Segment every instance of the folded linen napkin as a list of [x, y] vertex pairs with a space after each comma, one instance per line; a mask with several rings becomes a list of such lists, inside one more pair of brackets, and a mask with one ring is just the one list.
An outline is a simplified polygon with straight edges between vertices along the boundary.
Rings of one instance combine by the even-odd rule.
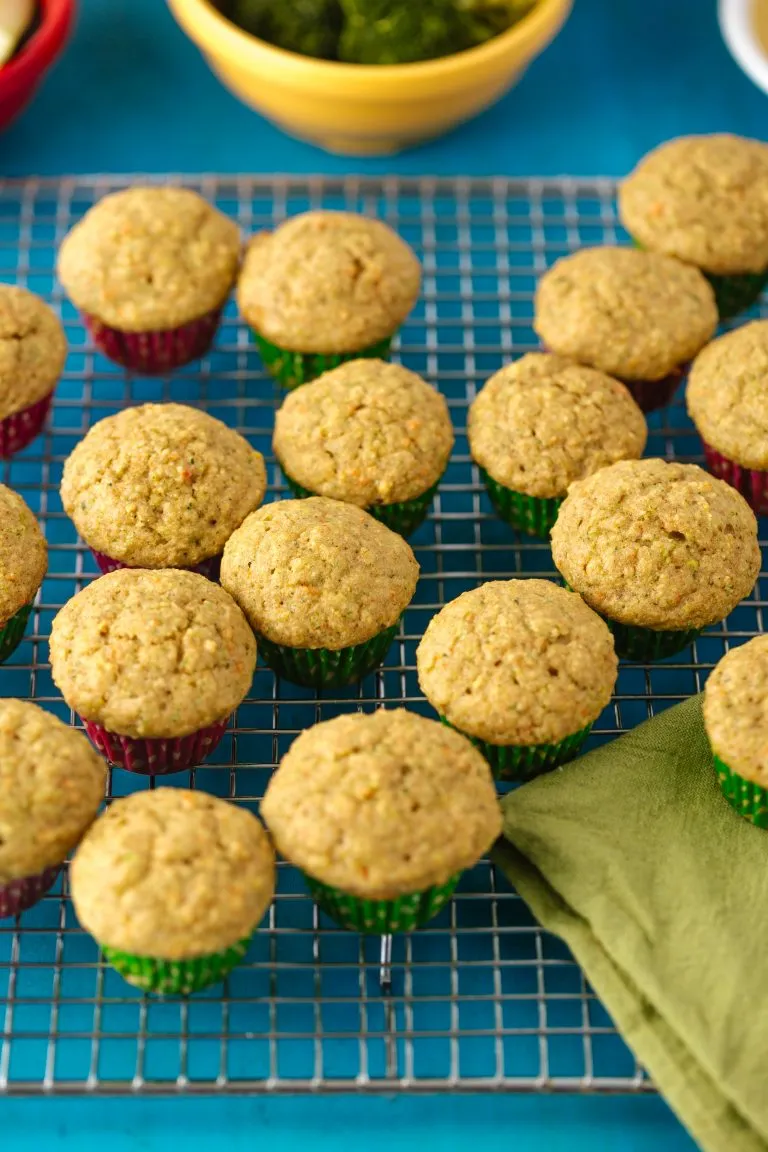
[[504, 834], [493, 856], [543, 926], [565, 940], [623, 1036], [677, 1114], [706, 1152], [765, 1152], [768, 1147], [768, 833], [749, 824], [729, 807], [719, 790], [702, 721], [700, 697], [694, 697], [558, 771], [523, 786], [504, 800]]

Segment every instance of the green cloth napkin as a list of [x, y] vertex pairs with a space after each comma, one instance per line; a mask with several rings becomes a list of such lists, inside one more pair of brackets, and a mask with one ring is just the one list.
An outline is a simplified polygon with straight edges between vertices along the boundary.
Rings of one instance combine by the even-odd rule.
[[699, 696], [670, 710], [559, 771], [525, 785], [504, 799], [504, 834], [493, 856], [543, 926], [565, 940], [632, 1050], [699, 1144], [708, 1152], [764, 1152], [768, 1147], [768, 832], [753, 827], [730, 808], [719, 791], [702, 720]]

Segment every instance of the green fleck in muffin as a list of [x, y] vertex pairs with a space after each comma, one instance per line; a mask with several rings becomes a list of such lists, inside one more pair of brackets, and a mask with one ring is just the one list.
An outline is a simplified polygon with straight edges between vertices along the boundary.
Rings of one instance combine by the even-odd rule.
[[137, 372], [153, 375], [167, 372], [205, 354], [218, 326], [220, 314], [235, 280], [240, 260], [241, 242], [238, 226], [192, 190], [176, 187], [134, 187], [105, 196], [74, 227], [61, 244], [57, 266], [58, 276], [70, 299], [80, 311], [97, 347], [113, 360]]
[[93, 742], [110, 762], [136, 772], [158, 774], [179, 771], [200, 763], [220, 742], [230, 717], [250, 688], [256, 661], [256, 648], [251, 631], [240, 609], [225, 591], [198, 574], [177, 570], [121, 569], [92, 582], [65, 605], [53, 620], [50, 642], [51, 673], [67, 704], [80, 715]]
[[262, 659], [280, 675], [296, 683], [318, 687], [337, 687], [360, 679], [381, 664], [397, 632], [399, 621], [415, 590], [420, 567], [406, 541], [356, 506], [320, 497], [271, 503], [247, 518], [226, 544], [221, 566], [221, 583], [240, 605], [256, 633]]
[[718, 664], [709, 678], [705, 688], [703, 710], [705, 726], [714, 754], [716, 769], [723, 793], [736, 811], [759, 827], [768, 829], [768, 636], [760, 636], [728, 652]]
[[47, 545], [34, 514], [20, 496], [0, 483], [0, 664], [11, 655], [22, 639], [31, 611], [33, 601], [47, 571]]
[[644, 157], [619, 189], [619, 210], [622, 222], [638, 243], [648, 249], [676, 257], [702, 270], [714, 288], [721, 318], [734, 316], [755, 301], [768, 279], [768, 143], [727, 134], [681, 137], [664, 143]]
[[688, 645], [704, 628], [725, 618], [754, 587], [761, 561], [755, 516], [741, 496], [727, 485], [696, 466], [650, 459], [619, 462], [571, 485], [551, 535], [553, 561], [568, 584], [605, 618], [614, 634], [618, 654], [632, 660], [649, 661], [674, 654]]
[[108, 962], [129, 982], [145, 990], [172, 995], [190, 994], [223, 979], [243, 959], [251, 937], [272, 900], [275, 880], [274, 852], [260, 823], [249, 811], [206, 794], [182, 789], [159, 788], [114, 801], [107, 812], [93, 825], [77, 852], [70, 871], [72, 900], [81, 925], [96, 938]]
[[660, 407], [670, 401], [690, 360], [714, 334], [718, 316], [713, 291], [700, 271], [666, 255], [627, 248], [605, 246], [583, 249], [556, 262], [541, 278], [536, 291], [534, 328], [548, 350], [598, 369], [624, 382], [644, 412]]
[[0, 919], [16, 915], [36, 902], [52, 885], [66, 856], [77, 844], [96, 815], [104, 795], [106, 780], [106, 766], [81, 734], [32, 703], [13, 699], [0, 699]]
[[90, 546], [103, 572], [124, 566], [143, 568], [195, 568], [215, 579], [224, 543], [250, 512], [260, 506], [266, 490], [266, 472], [263, 458], [240, 434], [199, 410], [177, 404], [149, 404], [127, 409], [98, 422], [78, 444], [64, 466], [61, 488], [62, 503], [84, 541]]
[[461, 734], [403, 709], [341, 716], [308, 729], [296, 739], [271, 780], [260, 809], [279, 852], [303, 872], [316, 903], [345, 928], [366, 933], [409, 932], [430, 920], [448, 901], [462, 872], [476, 863], [501, 832], [500, 812], [490, 771], [483, 758]]
[[490, 378], [468, 409], [468, 443], [498, 514], [518, 529], [535, 535], [548, 536], [570, 483], [618, 460], [641, 457], [648, 436], [644, 416], [625, 387], [607, 375], [553, 355], [531, 353], [506, 366]]
[[258, 233], [250, 242], [236, 291], [242, 317], [252, 328], [266, 366], [286, 387], [293, 388], [350, 359], [387, 356], [391, 340], [417, 301], [420, 285], [420, 264], [410, 247], [383, 222], [351, 213], [314, 211], [291, 218], [273, 232]]
[[598, 716], [609, 702], [617, 676], [617, 662], [612, 636], [606, 624], [576, 595], [546, 580], [529, 579], [489, 582], [456, 598], [433, 617], [416, 651], [419, 686], [444, 721], [469, 737], [485, 755], [497, 777], [521, 781], [563, 764], [575, 757]]
[[276, 416], [273, 447], [289, 484], [296, 495], [321, 495], [360, 506], [394, 530], [407, 535], [423, 521], [449, 459], [454, 440], [453, 428], [445, 398], [421, 378], [401, 366], [373, 359], [349, 361], [287, 396]]
[[686, 400], [689, 413], [702, 439], [708, 466], [715, 475], [729, 483], [739, 491], [757, 514], [768, 512], [768, 349], [768, 321], [756, 321], [720, 337], [702, 350], [692, 366], [686, 390]]
[[50, 406], [54, 390], [63, 369], [67, 353], [67, 343], [60, 320], [48, 305], [34, 294], [20, 287], [2, 284], [0, 288], [0, 459], [9, 458], [32, 441], [41, 430]]

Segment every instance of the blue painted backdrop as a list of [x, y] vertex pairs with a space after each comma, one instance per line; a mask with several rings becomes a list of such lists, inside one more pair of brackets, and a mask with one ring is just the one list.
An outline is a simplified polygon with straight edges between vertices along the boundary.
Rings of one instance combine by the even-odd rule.
[[[444, 139], [397, 158], [348, 162], [290, 140], [240, 105], [215, 81], [197, 52], [176, 27], [162, 0], [83, 0], [73, 42], [26, 114], [0, 140], [0, 172], [10, 176], [122, 171], [321, 172], [521, 174], [620, 174], [657, 141], [684, 132], [723, 130], [768, 136], [768, 101], [740, 74], [719, 39], [713, 0], [577, 0], [574, 14], [558, 40], [496, 108]], [[315, 1152], [364, 1144], [368, 1152], [394, 1148], [406, 1152], [429, 1143], [442, 1150], [463, 1149], [475, 1144], [489, 1150], [576, 1152], [599, 1146], [618, 1152], [692, 1149], [693, 1145], [660, 1101], [527, 1098], [460, 1099], [167, 1101], [104, 1103], [95, 1101], [1, 1102], [2, 1146], [21, 1152], [50, 1148], [160, 1149], [183, 1141], [187, 1150], [217, 1145], [236, 1152], [269, 1144], [286, 1152], [308, 1146]]]

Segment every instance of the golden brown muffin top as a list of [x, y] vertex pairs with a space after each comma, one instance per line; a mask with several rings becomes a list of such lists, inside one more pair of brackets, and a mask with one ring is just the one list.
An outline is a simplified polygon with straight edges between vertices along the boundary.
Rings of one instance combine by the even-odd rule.
[[21, 496], [0, 483], [0, 626], [6, 623], [16, 612], [33, 599], [46, 574], [48, 561], [47, 544], [36, 518]]
[[705, 727], [714, 752], [729, 768], [740, 776], [764, 788], [768, 786], [768, 636], [760, 636], [728, 652], [720, 661], [708, 679], [705, 687], [703, 709]]
[[53, 390], [60, 377], [67, 354], [67, 342], [60, 319], [42, 299], [23, 288], [10, 285], [0, 285], [0, 420], [31, 406], [41, 400]]
[[768, 470], [768, 321], [754, 321], [717, 338], [696, 357], [689, 376], [686, 391], [687, 408], [703, 440], [724, 455], [747, 469]]

